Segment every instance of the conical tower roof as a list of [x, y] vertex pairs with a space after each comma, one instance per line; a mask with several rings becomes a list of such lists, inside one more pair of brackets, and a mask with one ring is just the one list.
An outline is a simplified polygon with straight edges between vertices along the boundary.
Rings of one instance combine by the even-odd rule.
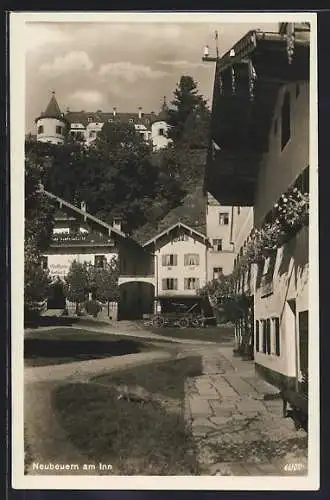
[[52, 91], [52, 95], [50, 100], [47, 106], [45, 111], [35, 120], [37, 121], [40, 117], [47, 118], [55, 118], [63, 120], [64, 116], [60, 109], [60, 108], [56, 99], [55, 92], [56, 91]]

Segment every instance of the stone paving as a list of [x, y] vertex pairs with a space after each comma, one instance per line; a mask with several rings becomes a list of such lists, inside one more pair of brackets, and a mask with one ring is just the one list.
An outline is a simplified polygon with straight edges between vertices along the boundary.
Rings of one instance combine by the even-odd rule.
[[203, 352], [203, 376], [186, 379], [185, 417], [191, 428], [195, 440], [202, 475], [256, 476], [269, 475], [307, 475], [307, 433], [302, 430], [296, 430], [293, 421], [282, 417], [282, 402], [278, 395], [278, 390], [255, 375], [253, 363], [233, 357], [232, 348], [216, 347]]

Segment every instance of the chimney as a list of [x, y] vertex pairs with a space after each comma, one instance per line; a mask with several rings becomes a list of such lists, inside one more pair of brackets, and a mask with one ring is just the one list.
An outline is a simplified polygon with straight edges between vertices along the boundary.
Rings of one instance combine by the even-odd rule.
[[121, 231], [121, 218], [117, 217], [116, 216], [113, 220], [113, 228], [119, 231]]
[[83, 202], [81, 202], [81, 210], [85, 212], [86, 212], [86, 204], [83, 200]]
[[117, 109], [116, 107], [113, 107], [113, 115], [115, 118]]
[[139, 107], [138, 110], [138, 118], [141, 119], [142, 117], [142, 107]]

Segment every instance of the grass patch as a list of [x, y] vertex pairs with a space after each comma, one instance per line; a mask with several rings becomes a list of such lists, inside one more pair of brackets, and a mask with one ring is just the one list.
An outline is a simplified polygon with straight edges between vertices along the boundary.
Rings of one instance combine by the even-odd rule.
[[161, 393], [172, 398], [183, 400], [184, 396], [184, 382], [185, 378], [198, 376], [202, 374], [202, 362], [200, 356], [193, 356], [181, 359], [177, 359], [150, 365], [137, 367], [132, 370], [111, 374], [103, 375], [93, 378], [93, 381], [104, 384], [109, 384], [133, 386], [140, 386], [152, 393]]
[[184, 329], [170, 327], [166, 328], [154, 328], [152, 327], [148, 328], [151, 332], [159, 335], [181, 339], [187, 339], [220, 343], [228, 343], [232, 344], [234, 337], [234, 328], [231, 326], [220, 326], [218, 327], [194, 328], [182, 328]]
[[[96, 463], [102, 462], [113, 465], [112, 474], [129, 475], [198, 475], [198, 464], [191, 434], [186, 428], [184, 417], [184, 379], [188, 376], [198, 375], [201, 371], [201, 361], [198, 356], [184, 359], [166, 362], [135, 368], [119, 374], [96, 377], [88, 384], [76, 383], [58, 387], [53, 396], [53, 404], [60, 423], [67, 433], [74, 446]], [[135, 402], [117, 398], [119, 394], [114, 384], [140, 385], [149, 391], [151, 399], [141, 402]], [[166, 407], [166, 400], [168, 396], [177, 400], [178, 404], [175, 412]], [[152, 398], [152, 394], [164, 394], [165, 405]]]

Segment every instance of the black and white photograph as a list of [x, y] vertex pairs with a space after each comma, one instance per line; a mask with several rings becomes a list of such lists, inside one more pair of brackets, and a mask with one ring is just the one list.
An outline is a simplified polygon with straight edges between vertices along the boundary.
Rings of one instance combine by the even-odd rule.
[[319, 414], [317, 72], [316, 13], [221, 13], [19, 12], [10, 15], [11, 145], [12, 379], [13, 487], [20, 489], [106, 489], [315, 490], [319, 485]]

